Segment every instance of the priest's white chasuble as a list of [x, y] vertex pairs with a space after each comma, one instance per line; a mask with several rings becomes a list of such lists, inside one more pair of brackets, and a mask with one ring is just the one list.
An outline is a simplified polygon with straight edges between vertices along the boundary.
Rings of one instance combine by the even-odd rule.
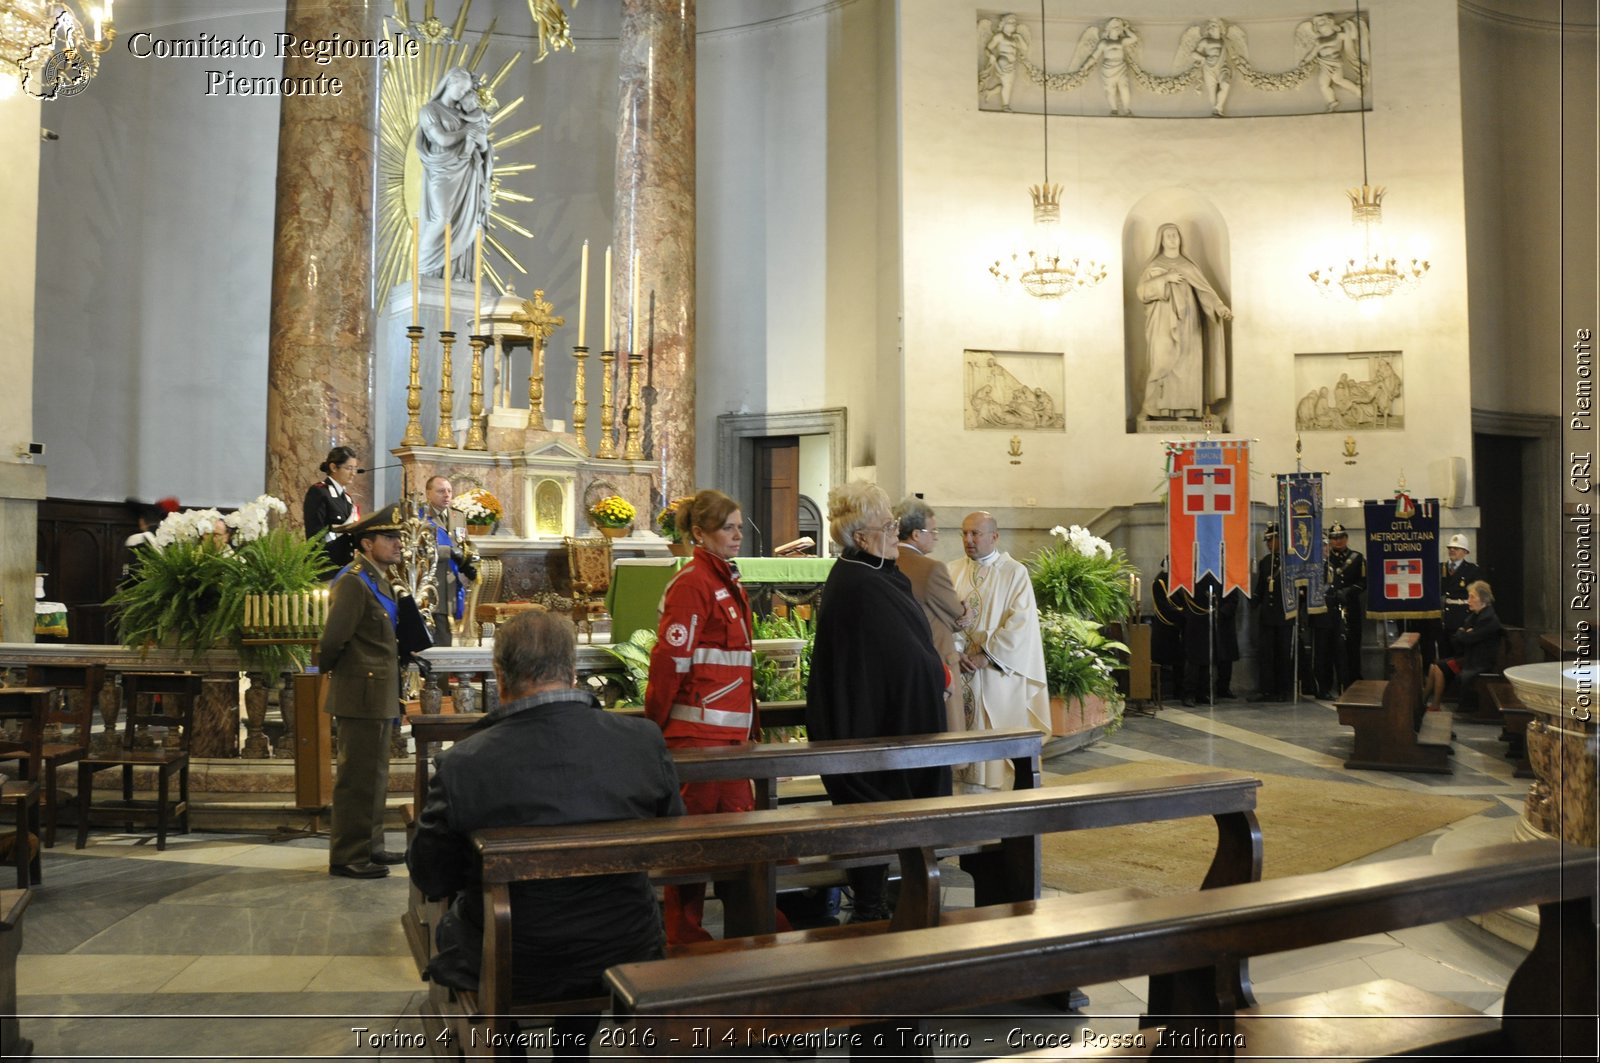
[[[962, 672], [962, 692], [968, 731], [1034, 728], [1050, 734], [1050, 713], [1038, 612], [1029, 574], [1024, 565], [999, 550], [980, 560], [965, 558], [949, 563], [950, 574], [958, 596], [968, 605], [973, 620], [964, 633], [964, 653], [986, 652], [991, 662], [975, 672]], [[1011, 789], [1013, 769], [1009, 761], [1001, 760], [972, 765], [964, 780], [992, 789]]]

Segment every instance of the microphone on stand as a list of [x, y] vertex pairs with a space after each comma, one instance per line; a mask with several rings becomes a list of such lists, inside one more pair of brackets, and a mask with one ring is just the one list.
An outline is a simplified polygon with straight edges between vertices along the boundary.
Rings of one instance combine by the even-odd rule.
[[371, 472], [382, 471], [403, 467], [399, 463], [373, 468], [357, 468], [357, 475], [365, 474]]
[[756, 552], [750, 556], [758, 557], [762, 556], [761, 553], [763, 535], [758, 525], [751, 519], [746, 517], [745, 521], [756, 534], [757, 540]]

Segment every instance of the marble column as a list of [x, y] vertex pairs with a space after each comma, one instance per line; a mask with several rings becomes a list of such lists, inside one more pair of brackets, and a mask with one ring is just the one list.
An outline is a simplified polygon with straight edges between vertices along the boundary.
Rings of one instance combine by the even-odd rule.
[[[653, 448], [649, 454], [658, 488], [666, 499], [690, 492], [695, 485], [695, 24], [695, 0], [623, 0], [620, 40], [620, 82], [614, 240], [617, 256], [612, 282], [613, 328], [620, 359], [629, 348], [630, 269], [634, 250], [640, 253], [641, 299], [647, 318], [643, 331], [649, 356], [645, 367], [655, 400], [649, 414]], [[622, 408], [628, 379], [623, 372], [618, 415], [618, 452], [623, 450]], [[652, 292], [654, 296], [654, 318], [648, 318]]]
[[[379, 77], [377, 61], [342, 59], [331, 66], [318, 66], [311, 59], [289, 58], [284, 60], [284, 77], [311, 77], [335, 71], [343, 83], [340, 95], [289, 96], [281, 100], [267, 397], [267, 491], [287, 501], [291, 523], [299, 525], [304, 490], [318, 475], [317, 467], [333, 445], [352, 446], [365, 466], [385, 464], [374, 451], [371, 426], [374, 371], [375, 313], [371, 295], [376, 112]], [[375, 39], [382, 35], [379, 5], [368, 0], [289, 0], [284, 30], [304, 40]], [[372, 511], [371, 480], [361, 477], [351, 490], [365, 513]]]

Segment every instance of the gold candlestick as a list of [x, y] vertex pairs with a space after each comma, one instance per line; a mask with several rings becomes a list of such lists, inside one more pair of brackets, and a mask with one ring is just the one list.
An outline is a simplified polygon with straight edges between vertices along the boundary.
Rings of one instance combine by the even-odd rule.
[[452, 350], [456, 334], [452, 331], [441, 331], [439, 335], [442, 349], [440, 397], [438, 406], [439, 424], [435, 446], [450, 449], [456, 448], [453, 431], [453, 379]]
[[588, 348], [582, 345], [574, 346], [575, 370], [575, 395], [572, 414], [572, 424], [577, 446], [585, 455], [589, 454], [586, 432], [587, 411], [586, 386], [586, 362], [588, 355]]
[[469, 336], [469, 343], [472, 352], [470, 394], [469, 423], [464, 450], [487, 451], [487, 445], [483, 413], [483, 354], [489, 337], [481, 335]]
[[617, 455], [614, 437], [615, 419], [613, 370], [616, 354], [615, 350], [603, 350], [600, 355], [602, 366], [601, 430], [599, 447], [596, 456], [603, 459], [615, 459]]
[[421, 397], [420, 370], [420, 345], [424, 332], [420, 325], [412, 325], [406, 330], [410, 345], [410, 360], [406, 404], [408, 418], [401, 445], [407, 447], [426, 446], [426, 438], [420, 422]]
[[624, 458], [631, 461], [642, 460], [644, 456], [642, 445], [641, 374], [643, 356], [637, 350], [629, 354], [629, 384], [628, 407], [626, 415], [626, 439], [624, 453]]

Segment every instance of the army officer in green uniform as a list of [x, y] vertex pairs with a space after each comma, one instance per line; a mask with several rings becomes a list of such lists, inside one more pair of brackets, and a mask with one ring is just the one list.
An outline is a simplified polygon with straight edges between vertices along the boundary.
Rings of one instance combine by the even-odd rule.
[[388, 876], [390, 865], [404, 862], [404, 854], [385, 851], [383, 822], [389, 763], [390, 727], [398, 712], [399, 677], [396, 594], [386, 573], [401, 558], [403, 507], [391, 504], [347, 530], [356, 552], [333, 584], [327, 621], [320, 643], [320, 668], [331, 675], [326, 708], [337, 720], [337, 773], [333, 796], [329, 874], [369, 880]]

